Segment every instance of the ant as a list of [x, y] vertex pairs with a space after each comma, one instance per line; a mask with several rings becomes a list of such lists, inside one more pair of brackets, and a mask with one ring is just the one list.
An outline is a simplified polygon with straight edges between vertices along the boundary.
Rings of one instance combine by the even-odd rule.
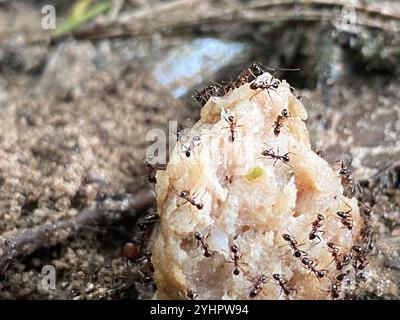
[[[358, 270], [363, 270], [368, 264], [367, 260], [366, 259], [366, 255], [367, 251], [361, 247], [362, 246], [356, 244], [352, 246], [351, 251], [355, 253], [354, 258], [353, 256], [354, 260], [353, 266]], [[357, 266], [357, 262], [361, 263]]]
[[299, 258], [303, 255], [301, 254], [307, 255], [307, 253], [303, 251], [298, 248], [300, 246], [304, 244], [298, 244], [294, 237], [289, 234], [284, 233], [282, 236], [285, 241], [289, 242], [289, 246], [294, 250], [294, 254], [293, 255], [297, 258]]
[[350, 270], [345, 271], [347, 272], [341, 272], [336, 278], [337, 281], [342, 282], [346, 276], [348, 276], [350, 274]]
[[352, 258], [352, 256], [350, 255], [343, 255], [343, 257], [341, 261], [337, 262], [336, 267], [337, 270], [341, 270], [351, 262]]
[[288, 282], [284, 277], [282, 274], [273, 274], [273, 279], [277, 281], [281, 289], [281, 291], [280, 295], [283, 291], [286, 296], [288, 296], [289, 295], [291, 291], [296, 291], [297, 294], [297, 290], [293, 288], [291, 288], [287, 286]]
[[336, 214], [340, 219], [341, 223], [349, 230], [351, 231], [353, 227], [352, 214], [351, 216], [352, 207], [350, 207], [346, 202], [346, 204], [349, 208], [349, 210], [347, 211], [337, 211]]
[[274, 77], [273, 77], [270, 79], [271, 83], [267, 83], [267, 81], [254, 82], [256, 81], [254, 80], [250, 85], [250, 89], [255, 90], [261, 89], [261, 90], [255, 93], [249, 100], [251, 100], [251, 99], [262, 91], [266, 89], [268, 93], [269, 96], [271, 97], [269, 90], [273, 90], [275, 91], [278, 89], [279, 85], [280, 82], [278, 80], [273, 82], [272, 81]]
[[240, 271], [241, 269], [244, 274], [244, 271], [241, 266], [240, 267], [239, 261], [243, 256], [243, 254], [242, 253], [239, 257], [239, 249], [236, 245], [232, 245], [230, 248], [230, 249], [232, 253], [231, 260], [227, 262], [235, 264], [234, 265], [233, 272], [233, 274], [236, 275], [236, 276], [240, 274]]
[[249, 294], [249, 298], [253, 298], [257, 296], [262, 290], [261, 285], [262, 284], [267, 282], [267, 277], [263, 274], [259, 276], [257, 280], [253, 285], [251, 290]]
[[230, 115], [232, 116], [228, 116], [228, 118], [223, 117], [225, 118], [224, 119], [229, 125], [229, 127], [224, 127], [230, 129], [230, 141], [233, 142], [234, 142], [236, 133], [235, 128], [236, 127], [240, 127], [240, 125], [237, 125], [237, 123], [234, 117], [234, 116]]
[[148, 225], [156, 223], [159, 219], [159, 215], [156, 213], [149, 213], [143, 217], [139, 218], [136, 223], [142, 230]]
[[333, 259], [331, 263], [334, 261], [338, 264], [340, 263], [339, 254], [339, 249], [336, 244], [335, 244], [332, 242], [328, 242], [327, 245], [329, 247], [329, 251], [332, 255]]
[[190, 289], [188, 289], [186, 294], [187, 298], [191, 300], [195, 300], [198, 296], [196, 292]]
[[332, 282], [328, 291], [324, 290], [322, 290], [322, 291], [330, 293], [333, 300], [336, 299], [338, 299], [340, 295], [341, 282], [339, 281], [334, 281], [336, 282]]
[[274, 152], [272, 148], [271, 148], [263, 151], [262, 151], [261, 155], [266, 157], [270, 159], [274, 159], [275, 160], [274, 165], [275, 167], [276, 162], [279, 160], [286, 164], [290, 166], [289, 163], [290, 160], [288, 155], [291, 153], [287, 153], [283, 155], [279, 155], [279, 154]]
[[313, 273], [314, 273], [317, 278], [319, 279], [323, 278], [328, 270], [324, 269], [316, 269], [316, 268], [318, 264], [315, 260], [307, 257], [302, 257], [301, 260], [302, 264]]
[[148, 169], [148, 173], [147, 178], [150, 183], [155, 183], [157, 182], [156, 177], [156, 171], [159, 170], [165, 170], [166, 168], [166, 166], [159, 166], [157, 167], [151, 164], [147, 161], [145, 161], [145, 165]]
[[351, 175], [352, 171], [345, 166], [344, 165], [343, 160], [341, 163], [341, 166], [339, 170], [339, 174], [341, 177], [341, 182], [342, 186], [346, 189], [349, 194], [352, 195], [355, 191], [357, 185], [358, 187], [358, 183], [355, 182]]
[[195, 147], [201, 143], [200, 140], [201, 140], [199, 135], [198, 137], [197, 135], [195, 136], [193, 136], [189, 143], [189, 146], [182, 145], [186, 150], [184, 152], [186, 157], [190, 157]]
[[200, 90], [194, 90], [193, 93], [194, 93], [191, 98], [199, 105], [202, 107], [206, 104], [211, 97], [216, 96], [224, 96], [225, 92], [224, 88], [220, 84], [214, 83]]
[[140, 257], [141, 254], [139, 248], [135, 243], [131, 242], [127, 242], [124, 246], [123, 250], [123, 254], [125, 258], [131, 261], [131, 260], [135, 260]]
[[326, 231], [320, 230], [318, 229], [321, 228], [325, 219], [323, 215], [321, 214], [317, 214], [317, 218], [312, 224], [312, 229], [309, 234], [308, 238], [310, 239], [308, 240], [313, 240], [316, 238], [320, 239], [319, 240], [317, 244], [321, 242], [322, 241], [319, 235], [318, 234], [320, 231], [322, 236], [325, 232]]
[[210, 235], [208, 234], [205, 236], [201, 235], [201, 233], [199, 232], [195, 232], [194, 236], [197, 241], [198, 241], [198, 245], [202, 245], [201, 246], [204, 251], [203, 255], [206, 257], [211, 257], [213, 253], [214, 252], [210, 252], [209, 246], [205, 241], [205, 239]]
[[238, 76], [236, 82], [234, 82], [234, 87], [238, 88], [246, 83], [248, 83], [251, 76], [255, 78], [256, 78], [264, 73], [264, 71], [261, 67], [257, 62], [252, 62], [251, 66], [248, 68], [242, 71]]
[[280, 112], [282, 113], [278, 115], [276, 120], [275, 121], [273, 126], [274, 128], [274, 132], [275, 136], [277, 136], [279, 135], [284, 124], [284, 121], [290, 117], [290, 114], [287, 109], [284, 109]]
[[188, 190], [184, 190], [179, 194], [177, 195], [188, 202], [192, 205], [196, 207], [199, 210], [203, 209], [203, 203], [197, 203], [194, 199], [194, 198], [190, 196], [190, 192]]

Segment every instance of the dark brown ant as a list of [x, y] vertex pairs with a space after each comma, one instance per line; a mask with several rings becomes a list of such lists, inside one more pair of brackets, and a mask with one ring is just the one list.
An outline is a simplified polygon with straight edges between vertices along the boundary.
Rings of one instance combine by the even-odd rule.
[[159, 221], [159, 215], [156, 213], [150, 213], [140, 218], [136, 221], [136, 225], [138, 225], [142, 230], [145, 229], [145, 226], [153, 224]]
[[307, 255], [307, 253], [303, 251], [298, 248], [300, 246], [304, 244], [298, 244], [294, 237], [289, 234], [286, 234], [286, 233], [282, 235], [283, 239], [288, 242], [290, 247], [292, 248], [294, 252], [293, 254], [296, 258], [300, 258], [302, 255]]
[[188, 289], [186, 294], [187, 298], [191, 300], [195, 300], [198, 296], [197, 293], [190, 289]]
[[261, 155], [267, 157], [267, 158], [275, 160], [274, 165], [275, 167], [276, 162], [279, 160], [286, 164], [290, 166], [289, 163], [290, 159], [289, 158], [289, 154], [291, 153], [287, 153], [283, 155], [279, 155], [279, 154], [274, 152], [272, 148], [262, 151]]
[[198, 245], [201, 245], [203, 251], [204, 251], [203, 255], [206, 257], [211, 257], [213, 253], [214, 252], [210, 252], [209, 246], [205, 241], [205, 239], [210, 235], [208, 234], [205, 236], [201, 235], [201, 233], [197, 232], [195, 232], [194, 236], [197, 241], [198, 241]]
[[325, 232], [325, 231], [318, 229], [321, 228], [325, 219], [323, 215], [321, 214], [317, 214], [317, 218], [312, 224], [312, 229], [309, 234], [308, 238], [310, 239], [308, 240], [313, 240], [318, 237], [319, 241], [317, 244], [321, 242], [322, 241], [318, 233], [319, 232], [320, 232], [322, 236]]
[[288, 287], [288, 283], [287, 281], [282, 274], [273, 274], [273, 279], [277, 281], [281, 289], [281, 294], [283, 291], [286, 296], [288, 296], [289, 295], [291, 291], [296, 291], [297, 294], [297, 290], [293, 288]]
[[200, 210], [203, 209], [203, 203], [197, 203], [194, 199], [194, 198], [190, 196], [190, 192], [188, 190], [184, 190], [179, 194], [177, 195], [188, 202], [192, 205], [196, 207], [196, 208]]
[[346, 276], [348, 276], [350, 274], [350, 270], [345, 271], [347, 272], [341, 272], [338, 276], [337, 274], [336, 280], [340, 282], [342, 282]]
[[261, 285], [262, 284], [267, 282], [267, 277], [263, 274], [259, 276], [255, 283], [254, 283], [252, 288], [249, 294], [249, 298], [253, 298], [257, 296], [262, 290]]
[[214, 83], [200, 90], [194, 90], [193, 93], [194, 93], [191, 97], [196, 103], [202, 107], [206, 104], [211, 97], [216, 96], [220, 97], [225, 95], [225, 91], [223, 87], [220, 84]]
[[349, 210], [347, 211], [337, 211], [336, 214], [340, 219], [341, 223], [349, 230], [351, 231], [353, 227], [352, 215], [351, 214], [352, 209], [346, 202], [346, 204], [349, 208]]
[[148, 173], [147, 177], [149, 182], [154, 183], [158, 182], [157, 181], [156, 178], [156, 172], [157, 170], [161, 170], [165, 169], [165, 166], [163, 166], [157, 167], [151, 164], [147, 161], [145, 161], [145, 165], [148, 169]]
[[328, 270], [324, 269], [317, 269], [315, 268], [319, 265], [318, 264], [314, 259], [307, 257], [302, 257], [301, 260], [302, 264], [313, 273], [314, 273], [317, 278], [319, 279], [323, 278]]
[[322, 290], [322, 291], [330, 293], [333, 300], [338, 299], [340, 295], [341, 283], [340, 281], [334, 281], [336, 282], [332, 282], [328, 291], [326, 290]]
[[337, 262], [336, 267], [337, 270], [342, 270], [345, 266], [349, 265], [349, 264], [352, 260], [352, 256], [350, 255], [343, 255], [343, 257], [341, 261]]
[[233, 272], [233, 274], [236, 275], [236, 276], [240, 274], [240, 269], [244, 274], [244, 271], [242, 267], [240, 265], [239, 261], [243, 256], [243, 254], [239, 255], [239, 250], [237, 246], [236, 245], [232, 245], [230, 248], [232, 254], [230, 258], [231, 258], [231, 260], [227, 262], [235, 264], [234, 265]]
[[280, 133], [286, 119], [287, 119], [291, 116], [290, 115], [287, 109], [283, 109], [281, 113], [281, 114], [278, 115], [277, 118], [274, 123], [273, 127], [275, 136], [278, 136]]
[[136, 244], [132, 242], [127, 242], [124, 246], [123, 250], [123, 254], [125, 258], [126, 258], [129, 260], [135, 260], [141, 256], [140, 250], [137, 244]]
[[[357, 244], [352, 246], [351, 251], [354, 252], [353, 260], [354, 259], [353, 265], [355, 269], [359, 270], [363, 270], [368, 264], [366, 257], [367, 253], [368, 253], [368, 249], [364, 249], [359, 245]], [[359, 264], [356, 263], [358, 262]]]
[[236, 127], [240, 127], [240, 125], [237, 125], [237, 123], [234, 117], [234, 116], [230, 115], [232, 116], [228, 116], [228, 118], [223, 117], [225, 118], [224, 119], [229, 125], [229, 127], [225, 127], [230, 129], [230, 141], [233, 142], [234, 142], [236, 133], [235, 128]]

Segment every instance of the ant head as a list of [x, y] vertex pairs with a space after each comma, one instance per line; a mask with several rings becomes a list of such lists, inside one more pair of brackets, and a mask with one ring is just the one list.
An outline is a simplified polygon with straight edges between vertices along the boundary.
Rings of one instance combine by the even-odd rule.
[[285, 117], [289, 117], [289, 113], [287, 109], [283, 109], [281, 113], [282, 116]]
[[281, 279], [281, 275], [279, 274], [273, 274], [273, 279], [274, 279], [278, 281]]
[[262, 274], [259, 279], [260, 279], [261, 282], [265, 283], [267, 279], [267, 277], [263, 274]]
[[195, 232], [194, 236], [196, 240], [201, 241], [202, 239], [202, 234], [201, 236], [200, 232]]
[[151, 174], [148, 176], [148, 181], [152, 183], [156, 183], [157, 181], [155, 176]]
[[276, 81], [272, 84], [272, 88], [277, 89], [279, 87], [279, 83], [280, 82]]
[[318, 214], [317, 217], [318, 221], [323, 221], [324, 220], [324, 216], [322, 214]]
[[202, 208], [203, 210], [203, 204], [201, 203], [197, 203], [199, 204], [196, 204], [197, 209], [201, 210]]
[[362, 250], [361, 246], [357, 245], [353, 245], [352, 247], [352, 251], [356, 252], [357, 253], [361, 253], [362, 251]]
[[238, 247], [236, 245], [232, 245], [230, 249], [231, 249], [231, 250], [235, 255], [238, 251]]
[[282, 160], [285, 162], [289, 162], [290, 160], [288, 154], [286, 154], [282, 156]]
[[291, 241], [292, 239], [292, 238], [288, 233], [287, 235], [286, 233], [282, 235], [283, 239], [286, 241]]
[[317, 274], [318, 278], [323, 278], [325, 276], [325, 272], [323, 271], [317, 271]]
[[189, 192], [185, 190], [180, 193], [180, 197], [184, 198], [187, 197], [188, 197], [189, 193]]
[[259, 64], [255, 62], [253, 62], [250, 67], [251, 72], [257, 77], [263, 74], [264, 72]]
[[232, 116], [228, 116], [228, 121], [232, 123], [233, 121], [234, 123], [234, 116], [230, 115]]

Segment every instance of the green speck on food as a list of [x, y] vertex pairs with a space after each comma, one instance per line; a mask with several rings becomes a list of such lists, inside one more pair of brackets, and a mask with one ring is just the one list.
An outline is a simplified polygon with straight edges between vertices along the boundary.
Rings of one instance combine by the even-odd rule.
[[245, 176], [245, 178], [249, 181], [253, 181], [258, 178], [264, 174], [264, 169], [260, 167], [254, 167], [250, 169], [249, 170]]

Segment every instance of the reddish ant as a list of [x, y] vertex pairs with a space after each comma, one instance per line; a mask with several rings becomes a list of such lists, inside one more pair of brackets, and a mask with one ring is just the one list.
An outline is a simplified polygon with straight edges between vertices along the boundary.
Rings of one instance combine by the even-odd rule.
[[337, 281], [342, 282], [346, 276], [348, 276], [350, 274], [350, 270], [345, 271], [347, 272], [341, 272], [336, 278]]
[[288, 287], [288, 282], [284, 277], [282, 274], [273, 274], [273, 279], [277, 281], [281, 289], [281, 291], [280, 295], [283, 291], [286, 296], [288, 296], [289, 295], [291, 291], [296, 291], [297, 294], [297, 290], [293, 288]]
[[259, 276], [255, 283], [254, 283], [252, 288], [249, 294], [249, 298], [253, 298], [257, 296], [262, 290], [261, 285], [262, 284], [267, 282], [267, 277], [263, 274]]
[[309, 234], [308, 238], [310, 239], [308, 240], [313, 240], [318, 237], [319, 241], [317, 244], [321, 242], [322, 241], [319, 235], [318, 234], [320, 231], [322, 236], [325, 232], [326, 231], [320, 230], [318, 229], [321, 228], [325, 219], [323, 215], [318, 213], [317, 218], [312, 224], [312, 229]]
[[190, 192], [188, 190], [184, 190], [179, 194], [177, 195], [188, 202], [192, 205], [196, 207], [196, 208], [200, 210], [203, 209], [203, 203], [197, 203], [194, 199], [194, 198], [190, 196]]
[[349, 208], [349, 210], [347, 211], [337, 211], [336, 214], [340, 219], [341, 223], [350, 231], [352, 230], [353, 226], [352, 216], [350, 212], [352, 211], [352, 207], [350, 207], [346, 202], [346, 204]]
[[343, 160], [341, 163], [341, 166], [339, 170], [339, 174], [341, 177], [341, 182], [342, 186], [346, 189], [346, 193], [348, 193], [351, 195], [353, 195], [356, 189], [356, 187], [358, 187], [360, 191], [361, 188], [357, 182], [355, 182], [351, 175], [352, 171], [345, 166], [344, 165]]
[[331, 263], [334, 261], [336, 262], [336, 264], [340, 263], [339, 254], [339, 248], [332, 242], [328, 242], [327, 245], [329, 247], [329, 251], [332, 255], [333, 259]]
[[213, 253], [214, 252], [210, 252], [209, 246], [205, 241], [205, 240], [209, 235], [208, 233], [206, 236], [202, 236], [201, 233], [197, 232], [195, 232], [194, 236], [197, 241], [198, 241], [198, 245], [202, 245], [201, 246], [204, 251], [203, 255], [206, 257], [211, 257]]
[[235, 264], [234, 265], [233, 272], [233, 274], [236, 275], [236, 276], [240, 274], [240, 271], [241, 269], [244, 274], [244, 271], [241, 266], [240, 267], [239, 261], [243, 256], [243, 254], [242, 253], [239, 257], [239, 250], [237, 246], [236, 245], [232, 245], [230, 248], [230, 249], [232, 253], [231, 260], [227, 262]]
[[274, 128], [274, 132], [275, 136], [278, 136], [280, 133], [286, 119], [290, 118], [290, 114], [287, 109], [284, 109], [280, 112], [282, 113], [278, 115], [276, 120], [275, 121], [273, 126]]
[[250, 85], [250, 89], [255, 90], [261, 89], [252, 96], [249, 100], [251, 100], [254, 96], [258, 95], [261, 91], [266, 90], [267, 90], [268, 95], [271, 97], [269, 90], [273, 90], [275, 91], [278, 89], [279, 85], [280, 82], [278, 80], [273, 82], [272, 81], [274, 77], [273, 77], [270, 79], [271, 83], [267, 83], [267, 81], [262, 81], [258, 82], [257, 83], [255, 79]]
[[264, 71], [261, 67], [257, 62], [252, 62], [251, 66], [240, 73], [235, 83], [234, 84], [236, 88], [238, 88], [244, 84], [249, 82], [249, 79], [252, 75], [252, 77], [256, 78], [264, 73]]
[[286, 234], [286, 233], [282, 235], [283, 239], [289, 243], [289, 245], [294, 251], [293, 255], [297, 258], [299, 258], [303, 255], [301, 254], [307, 255], [307, 253], [299, 249], [298, 247], [304, 244], [301, 244], [299, 245], [295, 238], [289, 234]]
[[314, 273], [317, 278], [319, 279], [323, 278], [328, 270], [324, 269], [317, 269], [315, 268], [319, 265], [318, 264], [315, 260], [308, 257], [302, 257], [301, 260], [302, 264], [313, 273]]
[[200, 90], [194, 90], [193, 93], [194, 93], [191, 98], [198, 104], [202, 107], [206, 104], [211, 97], [216, 96], [220, 97], [225, 95], [225, 92], [224, 87], [216, 83], [214, 83]]
[[232, 116], [228, 116], [228, 118], [223, 117], [225, 118], [224, 119], [229, 125], [229, 127], [224, 127], [230, 129], [230, 141], [233, 142], [234, 142], [236, 133], [235, 128], [236, 127], [240, 127], [240, 125], [237, 125], [237, 123], [234, 117], [234, 116], [230, 115]]
[[289, 158], [289, 154], [291, 153], [287, 153], [283, 155], [279, 155], [279, 154], [274, 152], [272, 148], [262, 151], [261, 155], [266, 157], [270, 159], [274, 159], [275, 160], [274, 165], [275, 167], [276, 162], [279, 160], [286, 164], [290, 166], [289, 163], [290, 159]]

